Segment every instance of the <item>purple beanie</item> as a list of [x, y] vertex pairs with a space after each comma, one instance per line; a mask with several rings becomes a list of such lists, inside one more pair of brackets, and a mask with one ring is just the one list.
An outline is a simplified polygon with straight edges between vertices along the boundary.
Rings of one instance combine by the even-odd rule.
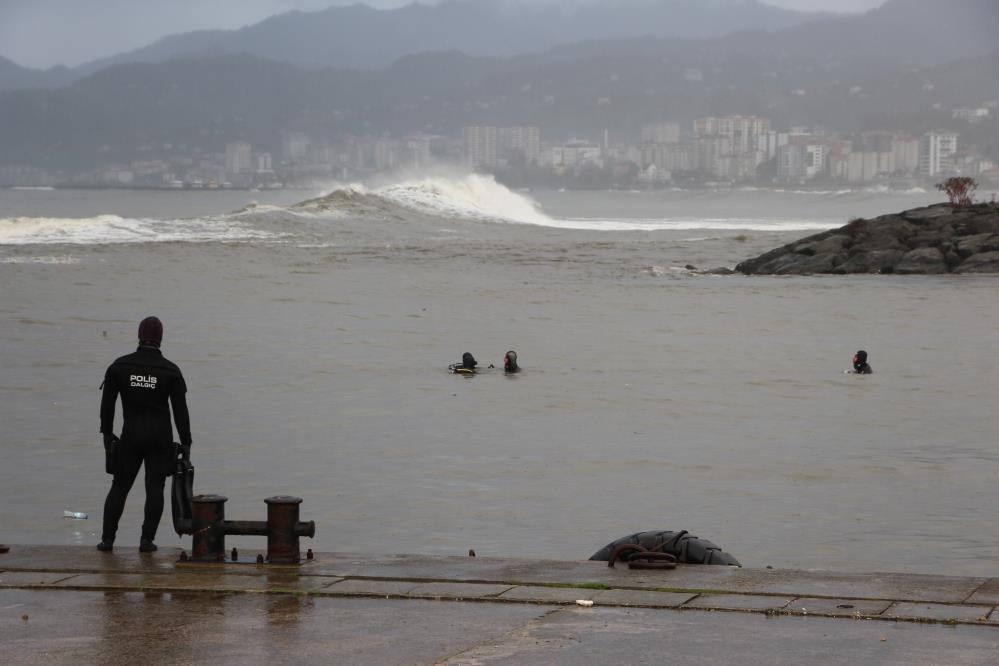
[[140, 342], [149, 343], [154, 343], [158, 346], [162, 342], [163, 332], [163, 326], [161, 321], [155, 316], [151, 316], [144, 319], [140, 324], [138, 330], [138, 338]]

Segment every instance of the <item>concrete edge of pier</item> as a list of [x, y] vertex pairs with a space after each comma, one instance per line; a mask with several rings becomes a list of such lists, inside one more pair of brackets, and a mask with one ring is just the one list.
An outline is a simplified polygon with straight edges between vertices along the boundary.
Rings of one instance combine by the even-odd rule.
[[0, 589], [83, 591], [162, 592], [222, 594], [250, 594], [433, 600], [509, 604], [574, 605], [699, 611], [721, 611], [793, 616], [999, 627], [999, 579], [895, 573], [848, 573], [683, 565], [674, 570], [630, 570], [623, 562], [610, 569], [604, 562], [349, 553], [320, 553], [298, 565], [257, 564], [257, 552], [236, 552], [237, 560], [208, 564], [181, 561], [181, 549], [164, 549], [152, 554], [140, 554], [133, 548], [117, 547], [114, 553], [99, 553], [91, 547], [75, 546], [11, 546], [8, 553], [0, 554]]

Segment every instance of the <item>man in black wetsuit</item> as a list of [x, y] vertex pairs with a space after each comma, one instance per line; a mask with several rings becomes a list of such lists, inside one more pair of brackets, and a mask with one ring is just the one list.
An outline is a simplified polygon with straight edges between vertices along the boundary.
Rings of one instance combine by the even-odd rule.
[[[140, 467], [145, 463], [145, 509], [139, 551], [144, 552], [156, 551], [154, 540], [164, 507], [164, 486], [166, 478], [172, 473], [176, 456], [168, 402], [172, 405], [174, 418], [181, 443], [181, 454], [189, 459], [191, 442], [190, 421], [185, 397], [186, 384], [179, 368], [163, 356], [159, 349], [163, 332], [162, 322], [155, 317], [148, 317], [139, 324], [139, 346], [136, 352], [119, 358], [108, 369], [104, 379], [100, 416], [109, 473], [113, 473], [113, 483], [105, 501], [102, 537], [97, 549], [111, 552], [127, 496], [137, 476]], [[120, 441], [113, 434], [115, 404], [119, 393], [122, 399], [123, 427]]]
[[862, 350], [857, 352], [853, 358], [853, 374], [872, 374], [873, 370], [867, 361], [868, 359], [868, 353]]

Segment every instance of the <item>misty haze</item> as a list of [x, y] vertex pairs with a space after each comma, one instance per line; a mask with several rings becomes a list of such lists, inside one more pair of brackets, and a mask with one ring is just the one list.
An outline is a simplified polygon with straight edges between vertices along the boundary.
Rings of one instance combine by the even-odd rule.
[[[999, 452], [996, 279], [999, 274], [999, 9], [995, 0], [613, 0], [452, 0], [430, 3], [271, 0], [196, 2], [15, 0], [0, 7], [0, 350], [4, 466], [0, 465], [0, 541], [86, 548], [87, 557], [158, 547], [176, 561], [198, 531], [151, 519], [137, 480], [116, 524], [125, 476], [116, 446], [136, 445], [135, 411], [107, 413], [109, 363], [136, 350], [138, 323], [153, 314], [140, 333], [183, 371], [191, 438], [173, 411], [172, 439], [189, 446], [196, 493], [224, 493], [226, 517], [262, 517], [264, 498], [294, 494], [318, 529], [303, 550], [372, 553], [585, 560], [614, 539], [646, 530], [690, 530], [751, 570], [889, 572], [996, 581], [999, 534], [994, 512]], [[999, 622], [998, 599], [968, 602], [968, 595], [939, 603], [975, 605], [973, 623]], [[228, 537], [227, 548], [261, 551], [263, 527]], [[161, 386], [135, 365], [123, 390]]]

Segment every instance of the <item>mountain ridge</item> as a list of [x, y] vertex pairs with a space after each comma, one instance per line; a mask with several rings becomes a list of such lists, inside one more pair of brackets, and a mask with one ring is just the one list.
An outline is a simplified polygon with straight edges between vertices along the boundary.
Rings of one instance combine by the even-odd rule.
[[[667, 37], [717, 37], [737, 30], [787, 27], [825, 15], [777, 8], [755, 0], [667, 0], [620, 0], [614, 3], [591, 3], [569, 11], [555, 5], [514, 9], [510, 3], [498, 3], [487, 0], [448, 0], [436, 5], [411, 4], [385, 11], [360, 4], [336, 6], [313, 12], [289, 11], [235, 30], [199, 30], [167, 36], [144, 47], [92, 61], [67, 71], [75, 81], [106, 67], [127, 62], [159, 62], [179, 58], [247, 54], [308, 67], [330, 67], [364, 69], [382, 69], [401, 57], [430, 51], [461, 50], [472, 55], [505, 56], [545, 51], [558, 44], [597, 38], [626, 38], [649, 34]], [[27, 85], [8, 85], [0, 73], [0, 90], [21, 87], [50, 87], [66, 83], [66, 77], [56, 79], [40, 71], [26, 69], [10, 81], [21, 84], [32, 71], [35, 79]]]

